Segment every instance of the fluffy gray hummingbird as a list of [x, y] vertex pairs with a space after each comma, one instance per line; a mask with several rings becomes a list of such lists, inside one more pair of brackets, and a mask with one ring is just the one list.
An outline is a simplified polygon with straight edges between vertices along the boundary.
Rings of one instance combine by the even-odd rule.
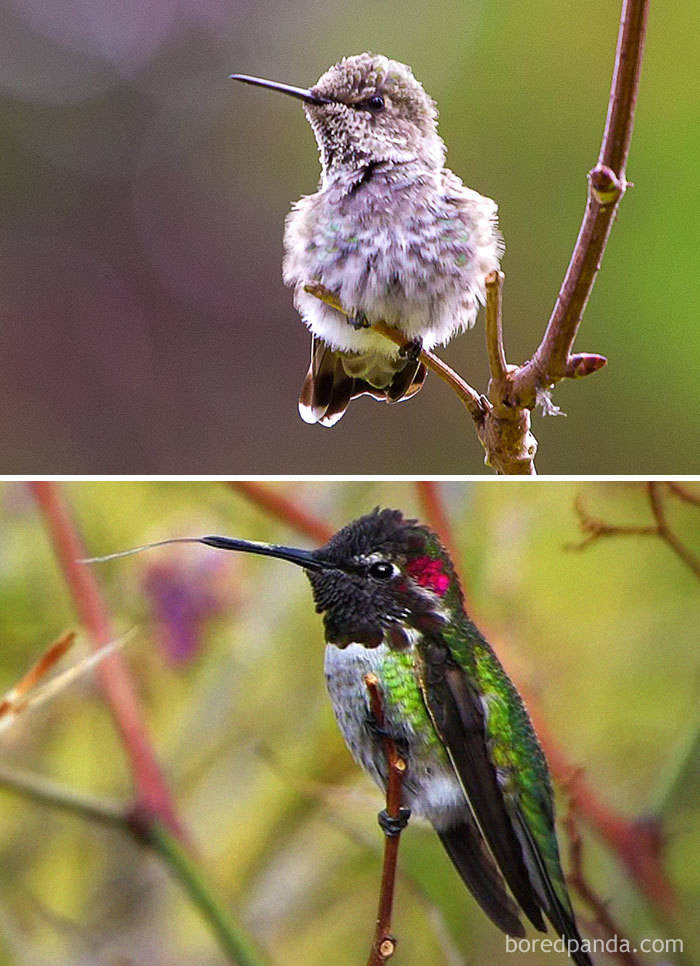
[[[384, 734], [393, 739], [408, 768], [402, 784], [402, 814], [395, 819], [380, 811], [380, 824], [387, 835], [397, 834], [411, 812], [430, 821], [458, 872], [486, 914], [506, 934], [520, 938], [526, 934], [518, 913], [523, 912], [537, 929], [546, 931], [545, 916], [553, 925], [577, 966], [592, 966], [577, 927], [561, 865], [555, 829], [553, 794], [546, 760], [521, 697], [488, 642], [468, 617], [455, 566], [434, 532], [397, 510], [377, 510], [346, 525], [321, 548], [310, 550], [218, 536], [194, 538], [207, 546], [280, 558], [304, 568], [310, 582], [317, 611], [323, 614], [325, 637], [325, 676], [336, 719], [352, 755], [384, 792], [388, 783]], [[377, 677], [383, 700], [384, 726], [374, 720], [364, 676], [371, 673]]]
[[[485, 275], [498, 268], [503, 248], [497, 225], [497, 204], [467, 187], [445, 164], [445, 146], [437, 131], [437, 108], [408, 66], [380, 55], [365, 53], [343, 59], [324, 73], [312, 88], [304, 89], [245, 75], [231, 75], [235, 80], [266, 87], [301, 99], [318, 144], [322, 169], [319, 190], [297, 202], [285, 222], [283, 277], [294, 290], [294, 303], [312, 335], [310, 367], [299, 396], [299, 413], [306, 422], [332, 426], [341, 418], [352, 398], [365, 394], [391, 403], [411, 397], [421, 388], [427, 372], [418, 359], [420, 349], [442, 345], [475, 322], [479, 304], [485, 301]], [[409, 340], [408, 348], [400, 349], [370, 327], [380, 319], [398, 328]], [[349, 314], [349, 318], [304, 290], [316, 282], [332, 292]]]

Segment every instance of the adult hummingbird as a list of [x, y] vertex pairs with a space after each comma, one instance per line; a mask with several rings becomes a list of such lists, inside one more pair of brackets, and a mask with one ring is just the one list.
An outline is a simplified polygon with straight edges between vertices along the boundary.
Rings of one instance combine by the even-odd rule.
[[[266, 87], [301, 99], [318, 144], [322, 170], [319, 191], [298, 201], [285, 221], [283, 278], [293, 288], [295, 305], [312, 335], [310, 367], [299, 397], [299, 412], [306, 422], [332, 426], [342, 417], [351, 399], [364, 394], [392, 403], [410, 397], [420, 389], [427, 373], [417, 358], [421, 349], [445, 343], [472, 324], [485, 297], [485, 275], [498, 268], [502, 247], [494, 202], [469, 188], [445, 166], [445, 146], [437, 131], [437, 108], [408, 66], [380, 55], [364, 53], [345, 58], [327, 70], [309, 90], [245, 75], [232, 75], [232, 79]], [[398, 328], [410, 342], [402, 351], [370, 327], [380, 319]], [[304, 290], [315, 282], [334, 293], [348, 313], [347, 317]]]
[[[507, 934], [518, 937], [526, 935], [518, 914], [521, 910], [536, 928], [546, 932], [544, 917], [554, 926], [578, 966], [592, 966], [583, 948], [562, 871], [555, 831], [553, 796], [545, 758], [521, 698], [487, 641], [466, 614], [458, 576], [446, 551], [433, 531], [393, 509], [377, 510], [346, 525], [318, 550], [308, 550], [216, 536], [196, 540], [210, 546], [281, 558], [303, 567], [310, 581], [317, 611], [323, 614], [326, 641], [325, 674], [335, 716], [352, 755], [381, 788], [386, 791], [387, 765], [383, 737], [390, 735], [408, 766], [402, 786], [402, 812], [422, 816], [433, 825], [456, 869], [490, 919]], [[385, 715], [381, 729], [373, 718], [364, 676], [372, 672], [379, 681]], [[397, 831], [380, 812], [380, 823], [388, 835]]]

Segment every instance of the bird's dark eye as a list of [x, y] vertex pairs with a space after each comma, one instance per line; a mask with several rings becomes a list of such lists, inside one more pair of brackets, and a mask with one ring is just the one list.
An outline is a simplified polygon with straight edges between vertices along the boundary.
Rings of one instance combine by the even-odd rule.
[[356, 106], [367, 109], [373, 112], [378, 112], [384, 109], [385, 105], [384, 98], [378, 94], [370, 97]]
[[380, 580], [385, 580], [391, 577], [394, 572], [394, 567], [389, 561], [378, 561], [369, 566], [369, 574], [374, 578]]

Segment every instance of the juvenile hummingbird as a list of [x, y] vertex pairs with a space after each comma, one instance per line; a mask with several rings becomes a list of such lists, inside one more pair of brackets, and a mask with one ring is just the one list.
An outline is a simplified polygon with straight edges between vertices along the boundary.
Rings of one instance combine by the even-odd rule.
[[[503, 248], [497, 225], [497, 204], [468, 187], [445, 165], [445, 146], [437, 131], [437, 108], [408, 66], [380, 55], [365, 53], [345, 58], [325, 72], [310, 90], [245, 75], [231, 75], [234, 80], [267, 87], [301, 99], [318, 144], [322, 170], [319, 191], [296, 202], [285, 223], [283, 277], [294, 290], [295, 305], [312, 334], [311, 363], [299, 397], [299, 412], [306, 422], [332, 426], [341, 418], [352, 398], [365, 394], [391, 403], [411, 397], [421, 388], [427, 372], [418, 359], [420, 348], [431, 349], [472, 325], [485, 296], [484, 279], [498, 267]], [[403, 351], [370, 327], [380, 319], [400, 329], [411, 343]], [[335, 293], [349, 318], [304, 290], [314, 282]]]
[[[217, 536], [198, 538], [205, 545], [281, 558], [301, 566], [309, 577], [317, 611], [323, 614], [326, 641], [325, 674], [335, 716], [352, 755], [381, 788], [386, 791], [387, 767], [383, 736], [390, 735], [408, 766], [401, 790], [404, 822], [409, 810], [432, 823], [457, 871], [491, 920], [507, 934], [518, 937], [526, 935], [518, 914], [521, 910], [536, 928], [546, 932], [545, 915], [565, 942], [576, 966], [593, 966], [582, 945], [562, 870], [555, 831], [553, 796], [545, 758], [521, 698], [487, 641], [468, 617], [455, 567], [435, 533], [392, 509], [377, 510], [346, 525], [318, 550], [307, 550]], [[374, 673], [381, 689], [384, 717], [382, 728], [374, 721], [364, 675]], [[397, 832], [386, 813], [380, 813], [380, 823], [388, 835]]]

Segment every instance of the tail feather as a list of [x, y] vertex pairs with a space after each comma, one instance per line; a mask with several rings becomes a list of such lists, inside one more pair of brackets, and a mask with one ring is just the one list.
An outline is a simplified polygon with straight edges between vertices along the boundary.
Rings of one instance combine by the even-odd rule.
[[444, 831], [438, 831], [439, 836], [447, 852], [463, 880], [483, 910], [502, 931], [511, 936], [523, 937], [527, 934], [517, 914], [517, 906], [506, 892], [503, 880], [494, 863], [487, 851], [477, 827], [471, 819], [462, 824]]
[[386, 398], [388, 402], [395, 402], [407, 399], [414, 395], [421, 389], [426, 377], [426, 370], [424, 365], [419, 362], [407, 361], [406, 365], [397, 373], [386, 391]]
[[353, 379], [344, 374], [338, 357], [325, 344], [313, 338], [311, 349], [311, 363], [302, 387], [299, 399], [299, 411], [303, 420], [308, 423], [321, 422], [325, 425], [331, 426], [341, 418], [351, 398], [353, 385]]
[[[557, 888], [545, 859], [532, 834], [527, 821], [518, 808], [513, 810], [514, 829], [522, 845], [524, 859], [534, 888], [545, 914], [561, 937], [566, 940], [570, 950], [570, 956], [578, 966], [593, 966], [590, 956], [581, 949], [582, 939], [579, 933], [565, 886]], [[559, 860], [557, 855], [555, 878], [558, 873]]]
[[361, 377], [348, 375], [343, 365], [342, 354], [332, 349], [320, 340], [312, 337], [311, 362], [300, 393], [298, 405], [301, 418], [308, 423], [319, 423], [328, 427], [335, 425], [343, 415], [351, 400], [362, 395], [371, 395], [374, 399], [395, 402], [409, 398], [421, 389], [426, 376], [425, 367], [420, 363], [410, 361], [396, 373], [390, 384], [384, 388], [377, 388]]

